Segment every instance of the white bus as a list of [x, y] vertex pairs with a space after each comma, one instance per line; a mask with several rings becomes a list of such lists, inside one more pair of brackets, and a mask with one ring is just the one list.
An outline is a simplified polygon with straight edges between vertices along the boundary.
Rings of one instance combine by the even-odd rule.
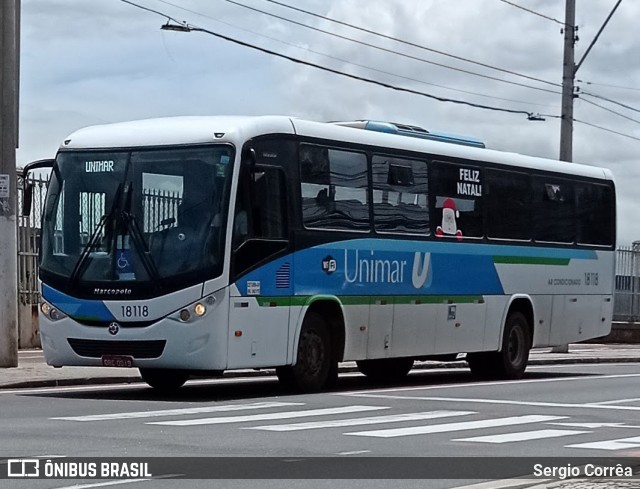
[[36, 162], [25, 169], [54, 166], [42, 221], [40, 334], [47, 363], [53, 365], [137, 367], [146, 383], [165, 390], [180, 387], [190, 376], [243, 368], [275, 368], [280, 380], [303, 391], [321, 390], [336, 380], [340, 361], [355, 361], [363, 374], [378, 379], [397, 379], [407, 374], [416, 359], [451, 359], [464, 352], [472, 372], [481, 377], [520, 378], [524, 373], [531, 348], [578, 342], [606, 335], [611, 328], [616, 214], [614, 182], [609, 170], [489, 150], [478, 140], [431, 133], [416, 127], [374, 122], [320, 123], [285, 117], [183, 117], [139, 121], [91, 127], [74, 132], [63, 142], [55, 159]]

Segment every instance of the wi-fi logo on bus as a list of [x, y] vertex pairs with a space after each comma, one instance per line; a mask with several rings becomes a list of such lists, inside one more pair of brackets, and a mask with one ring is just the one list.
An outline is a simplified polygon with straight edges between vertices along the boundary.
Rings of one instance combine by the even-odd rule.
[[336, 271], [337, 269], [337, 263], [335, 259], [331, 256], [329, 255], [322, 260], [322, 269], [329, 275]]

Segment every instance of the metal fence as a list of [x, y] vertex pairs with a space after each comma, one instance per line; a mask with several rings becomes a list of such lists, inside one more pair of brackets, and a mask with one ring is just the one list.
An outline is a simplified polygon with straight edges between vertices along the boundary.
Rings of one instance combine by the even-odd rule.
[[615, 291], [614, 302], [614, 321], [631, 322], [636, 322], [640, 321], [640, 242], [634, 242], [632, 246], [622, 247], [618, 247], [616, 255]]

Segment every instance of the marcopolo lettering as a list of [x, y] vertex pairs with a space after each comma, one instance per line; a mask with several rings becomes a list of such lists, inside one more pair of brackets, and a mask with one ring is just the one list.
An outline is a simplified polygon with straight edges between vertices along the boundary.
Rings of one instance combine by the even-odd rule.
[[85, 169], [87, 173], [108, 172], [114, 172], [114, 160], [101, 160], [99, 161], [85, 161]]

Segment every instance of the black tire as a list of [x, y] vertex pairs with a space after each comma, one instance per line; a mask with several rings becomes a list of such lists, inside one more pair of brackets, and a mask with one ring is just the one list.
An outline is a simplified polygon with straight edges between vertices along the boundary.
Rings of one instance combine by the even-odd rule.
[[165, 392], [170, 392], [179, 389], [189, 378], [189, 372], [185, 370], [173, 369], [141, 368], [139, 370], [142, 378], [146, 383], [155, 389]]
[[328, 327], [321, 315], [310, 311], [305, 318], [301, 330], [298, 344], [296, 365], [279, 367], [275, 371], [282, 384], [301, 392], [317, 392], [324, 388], [333, 381], [337, 373], [337, 362], [331, 348], [331, 340]]
[[413, 366], [414, 362], [413, 358], [392, 358], [388, 359], [362, 360], [356, 362], [359, 371], [371, 379], [377, 381], [395, 381], [403, 379], [409, 372]]
[[525, 315], [520, 312], [516, 311], [509, 314], [505, 326], [501, 351], [497, 352], [474, 353], [467, 356], [467, 361], [473, 374], [482, 378], [515, 379], [520, 379], [524, 374], [528, 361], [531, 343], [530, 325]]

